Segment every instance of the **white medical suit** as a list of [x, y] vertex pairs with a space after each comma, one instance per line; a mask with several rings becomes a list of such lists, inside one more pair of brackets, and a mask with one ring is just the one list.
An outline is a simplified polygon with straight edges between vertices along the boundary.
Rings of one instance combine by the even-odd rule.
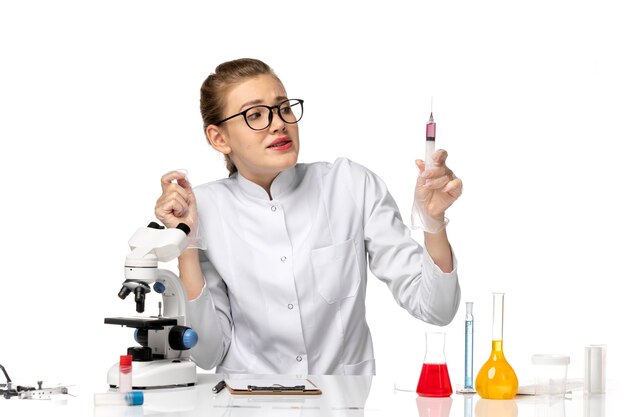
[[271, 185], [271, 200], [263, 188], [238, 174], [194, 188], [201, 227], [201, 235], [207, 249], [199, 252], [206, 284], [200, 296], [190, 302], [189, 318], [192, 326], [199, 334], [199, 341], [191, 356], [201, 368], [210, 369], [216, 366], [219, 373], [290, 374], [375, 374], [375, 363], [371, 336], [365, 317], [365, 300], [368, 262], [372, 274], [386, 283], [398, 304], [414, 316], [428, 323], [445, 325], [453, 319], [460, 303], [460, 289], [456, 272], [456, 259], [452, 273], [443, 273], [419, 244], [411, 238], [410, 231], [403, 223], [396, 204], [382, 180], [364, 167], [342, 157], [333, 163], [300, 164], [279, 174]]

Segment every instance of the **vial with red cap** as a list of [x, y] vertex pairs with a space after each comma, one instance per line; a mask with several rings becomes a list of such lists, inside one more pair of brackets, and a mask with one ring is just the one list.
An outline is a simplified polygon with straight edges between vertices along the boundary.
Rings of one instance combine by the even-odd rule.
[[120, 393], [123, 393], [132, 391], [132, 355], [120, 355], [119, 368], [119, 376], [118, 389]]

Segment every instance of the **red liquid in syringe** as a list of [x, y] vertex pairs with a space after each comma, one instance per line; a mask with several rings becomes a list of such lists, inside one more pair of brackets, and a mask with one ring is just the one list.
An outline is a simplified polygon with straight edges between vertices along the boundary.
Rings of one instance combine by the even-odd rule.
[[430, 168], [433, 164], [432, 155], [435, 151], [436, 124], [434, 120], [432, 112], [431, 113], [428, 122], [426, 126], [426, 139], [425, 156], [425, 160], [424, 158], [426, 168]]
[[431, 111], [430, 116], [428, 122], [426, 126], [426, 139], [429, 140], [435, 140], [436, 132], [436, 124], [434, 120], [432, 112]]
[[452, 393], [452, 389], [447, 364], [432, 364], [424, 363], [421, 372], [420, 377], [416, 391], [420, 396], [431, 397], [449, 397]]

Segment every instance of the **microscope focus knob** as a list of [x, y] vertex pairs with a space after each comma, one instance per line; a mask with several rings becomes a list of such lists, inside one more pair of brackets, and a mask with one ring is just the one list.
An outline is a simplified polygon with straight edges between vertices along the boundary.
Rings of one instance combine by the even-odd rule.
[[159, 281], [158, 281], [154, 283], [153, 288], [156, 293], [162, 294], [164, 293], [166, 289], [165, 284]]
[[174, 326], [170, 331], [168, 337], [168, 341], [171, 348], [177, 350], [187, 350], [194, 347], [197, 344], [198, 338], [196, 331], [188, 327], [182, 326]]

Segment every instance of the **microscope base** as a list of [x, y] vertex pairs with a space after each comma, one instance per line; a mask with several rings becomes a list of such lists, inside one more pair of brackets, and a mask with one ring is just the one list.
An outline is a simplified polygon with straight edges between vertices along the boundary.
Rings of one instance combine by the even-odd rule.
[[[148, 389], [165, 388], [179, 386], [191, 386], [196, 384], [197, 380], [196, 367], [195, 363], [188, 359], [164, 359], [147, 362], [132, 362], [132, 385], [133, 389]], [[119, 383], [119, 364], [115, 363], [109, 370], [107, 376], [107, 382], [111, 388], [117, 388]]]

